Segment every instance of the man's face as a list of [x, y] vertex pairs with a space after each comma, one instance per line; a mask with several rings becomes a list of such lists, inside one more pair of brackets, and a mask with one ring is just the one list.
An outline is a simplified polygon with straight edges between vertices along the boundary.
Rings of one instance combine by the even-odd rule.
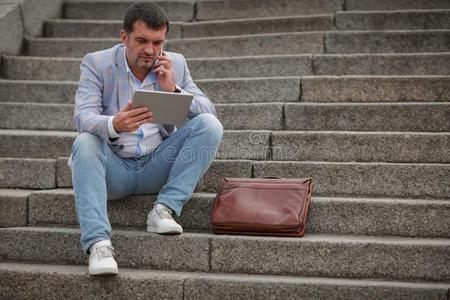
[[161, 53], [166, 35], [167, 27], [158, 30], [154, 30], [147, 27], [145, 23], [138, 21], [133, 24], [133, 31], [129, 33], [121, 29], [120, 36], [123, 43], [126, 47], [126, 54], [128, 63], [131, 69], [134, 70], [148, 71], [153, 65], [156, 59]]

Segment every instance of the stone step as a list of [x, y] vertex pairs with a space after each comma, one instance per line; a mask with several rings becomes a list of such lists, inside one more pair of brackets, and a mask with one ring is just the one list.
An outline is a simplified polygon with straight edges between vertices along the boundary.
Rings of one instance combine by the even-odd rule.
[[[450, 155], [448, 151], [450, 144], [450, 133], [376, 132], [314, 131], [300, 132], [286, 131], [233, 131], [225, 130], [221, 146], [216, 157], [220, 159], [244, 159], [286, 161], [339, 161], [425, 163], [450, 163]], [[13, 130], [0, 130], [0, 138], [3, 142], [0, 146], [0, 157], [19, 158], [38, 158], [53, 159], [70, 155], [72, 144], [78, 133], [73, 132]]]
[[[242, 78], [292, 76], [323, 75], [421, 75], [449, 75], [450, 53], [429, 53], [425, 54], [373, 54], [307, 55], [297, 55], [275, 56], [228, 58], [188, 59], [188, 63], [192, 76], [196, 79], [230, 78], [230, 80]], [[25, 80], [65, 80], [79, 81], [79, 70], [81, 59], [69, 58], [56, 58], [13, 56], [7, 56], [3, 58], [2, 73], [3, 78]], [[9, 95], [13, 92], [18, 94], [12, 82], [8, 90], [0, 86], [2, 95]], [[252, 90], [246, 97], [256, 92]], [[281, 93], [285, 86], [277, 91]], [[207, 92], [213, 93], [214, 89]]]
[[[450, 76], [377, 76], [318, 76], [292, 77], [252, 78], [216, 79], [204, 79], [196, 80], [197, 85], [205, 92], [214, 103], [261, 103], [274, 101], [283, 102], [362, 102], [446, 102], [450, 101]], [[0, 80], [0, 102], [11, 102], [60, 103], [70, 104], [74, 102], [74, 97], [77, 87], [77, 82], [42, 81], [30, 80]]]
[[[174, 236], [164, 236], [143, 231], [129, 231], [115, 230], [112, 239], [119, 266], [147, 269], [206, 272], [259, 274], [356, 278], [371, 278], [409, 280], [449, 281], [450, 277], [450, 239], [352, 236], [309, 234], [302, 238], [255, 237], [190, 233]], [[86, 258], [79, 249], [79, 230], [67, 228], [14, 227], [16, 228], [0, 228], [0, 238], [4, 242], [0, 244], [0, 257], [10, 260], [30, 261], [42, 263], [77, 264], [86, 264]]]
[[[299, 294], [305, 299], [357, 298], [372, 299], [394, 299], [405, 300], [430, 298], [445, 299], [449, 285], [441, 283], [419, 282], [414, 283], [394, 281], [340, 279], [336, 278], [285, 276], [279, 276], [236, 274], [222, 274], [191, 272], [183, 272], [148, 270], [139, 270], [124, 268], [120, 268], [120, 275], [110, 280], [102, 280], [100, 289], [98, 281], [87, 275], [85, 266], [64, 265], [26, 264], [12, 262], [2, 262], [0, 266], [0, 285], [4, 287], [2, 295], [7, 298], [31, 299], [37, 296], [43, 299], [74, 299], [78, 297], [86, 300], [94, 295], [99, 298], [115, 298], [150, 299], [157, 295], [161, 298], [168, 299], [224, 300], [239, 299], [246, 297], [253, 299], [263, 299], [267, 298], [291, 300], [298, 299]], [[28, 289], [22, 289], [25, 284]], [[72, 291], [77, 291], [76, 297]]]
[[299, 162], [295, 161], [277, 162], [262, 161], [253, 163], [253, 177], [272, 176], [302, 178], [309, 177], [314, 179], [315, 185], [315, 195], [319, 196], [352, 195], [390, 197], [450, 198], [450, 187], [447, 182], [450, 175], [450, 164], [420, 164], [386, 163], [322, 162]]
[[[168, 39], [183, 38], [221, 36], [289, 32], [318, 31], [332, 30], [334, 26], [334, 18], [332, 14], [327, 15], [298, 16], [280, 17], [254, 18], [248, 19], [224, 20], [197, 22], [171, 22]], [[85, 20], [54, 19], [46, 22], [44, 36], [49, 37], [89, 37], [93, 38], [114, 37], [118, 37], [119, 33], [123, 26], [123, 21]]]
[[336, 26], [338, 30], [419, 30], [442, 29], [450, 29], [450, 10], [412, 10], [408, 11], [360, 11], [356, 12], [352, 11], [340, 12], [336, 13]]
[[[70, 156], [72, 144], [78, 134], [77, 132], [57, 131], [12, 130], [0, 130], [0, 137], [4, 139], [0, 146], [0, 157], [19, 158], [54, 158]], [[222, 142], [216, 157], [220, 159], [246, 159], [265, 160], [270, 159], [270, 138], [271, 132], [267, 131], [229, 130], [225, 130]]]
[[422, 133], [376, 132], [351, 132], [335, 131], [313, 132], [272, 132], [271, 148], [274, 161], [320, 161], [343, 162], [381, 162], [404, 163], [450, 163], [450, 132], [444, 133]]
[[352, 76], [305, 76], [301, 78], [301, 86], [302, 90], [301, 99], [302, 102], [375, 102], [448, 102], [450, 99], [450, 77], [445, 76]]
[[[74, 130], [73, 117], [74, 106], [70, 104], [54, 104], [11, 102], [0, 102], [0, 128], [12, 129], [57, 130]], [[283, 126], [282, 121], [283, 107], [283, 103], [257, 103], [252, 104], [216, 104], [217, 115], [225, 129], [238, 130], [281, 130]], [[53, 117], [49, 120], [48, 115]]]
[[404, 31], [343, 31], [327, 32], [325, 39], [325, 53], [406, 53], [429, 52], [448, 52], [450, 49], [450, 30], [420, 30], [414, 31], [410, 30]]
[[349, 54], [327, 55], [320, 55], [314, 56], [314, 60], [313, 65], [314, 75], [336, 75], [340, 76], [349, 75], [450, 75], [450, 69], [446, 66], [450, 64], [450, 53], [423, 53], [407, 54], [409, 53], [395, 54]]
[[437, 132], [450, 131], [450, 102], [434, 103], [413, 103], [341, 103], [337, 104], [321, 103], [308, 104], [304, 103], [286, 103], [284, 106], [285, 130], [344, 130], [367, 131], [418, 131]]
[[262, 17], [285, 16], [300, 15], [323, 14], [335, 13], [336, 9], [341, 9], [341, 4], [339, 0], [319, 0], [315, 1], [301, 0], [245, 0], [241, 1], [215, 0], [203, 0], [197, 2], [196, 11], [196, 20], [203, 20], [234, 19], [244, 19], [250, 16], [256, 18]]
[[385, 0], [374, 1], [368, 0], [345, 0], [345, 10], [394, 10], [417, 9], [423, 10], [438, 9], [450, 9], [450, 4], [448, 0], [395, 0], [397, 1]]
[[[423, 103], [419, 102], [403, 102], [399, 103], [264, 103], [242, 104], [216, 104], [217, 115], [226, 130], [286, 130], [317, 131], [325, 130], [362, 131], [389, 131], [446, 132], [450, 131], [450, 102]], [[73, 131], [73, 105], [11, 102], [0, 102], [0, 129], [61, 130]], [[53, 117], [48, 121], [49, 115]]]
[[[169, 51], [182, 53], [186, 57], [227, 57], [284, 54], [315, 53], [323, 53], [324, 43], [324, 32], [301, 32], [299, 33], [288, 33], [262, 34], [222, 37], [174, 39], [166, 42], [164, 48]], [[32, 56], [57, 57], [82, 57], [87, 53], [105, 49], [114, 46], [121, 41], [117, 38], [28, 38], [25, 43], [26, 48], [25, 53]]]
[[27, 226], [29, 213], [28, 208], [28, 197], [34, 192], [30, 190], [4, 189], [0, 189], [0, 227], [6, 227]]
[[[66, 19], [82, 19], [105, 20], [123, 20], [125, 12], [129, 6], [130, 6], [135, 2], [131, 1], [116, 1], [67, 1], [64, 3], [63, 14]], [[165, 9], [170, 21], [191, 21], [194, 19], [195, 9], [195, 1], [180, 1], [173, 0], [169, 1], [152, 1]]]
[[[448, 229], [450, 225], [450, 201], [446, 200], [411, 199], [358, 198], [313, 197], [309, 209], [306, 233], [360, 234], [381, 236], [386, 235], [420, 237], [449, 237]], [[22, 210], [28, 207], [28, 222], [21, 226], [47, 226], [56, 224], [63, 225], [78, 225], [74, 204], [74, 195], [73, 190], [65, 189], [59, 189], [33, 193], [24, 199], [28, 199], [28, 203], [18, 203], [16, 207], [11, 204], [4, 209], [14, 210]], [[115, 227], [122, 227], [145, 228], [147, 215], [156, 199], [156, 195], [136, 195], [108, 202], [108, 213], [111, 224]], [[198, 193], [187, 203], [181, 216], [176, 219], [185, 229], [202, 230], [211, 230], [210, 217], [215, 198], [215, 194]], [[10, 190], [0, 190], [0, 196], [5, 192]], [[384, 220], [380, 224], [380, 219]]]
[[[46, 189], [52, 189], [58, 187], [63, 188], [72, 186], [71, 171], [67, 163], [69, 158], [49, 159], [36, 159], [14, 158], [0, 158], [0, 188]], [[205, 175], [203, 182], [203, 191], [210, 192], [215, 191], [223, 177], [240, 177], [247, 178], [252, 176], [252, 161], [246, 160], [215, 160]]]
[[[93, 38], [118, 38], [121, 29], [123, 29], [123, 20], [101, 20], [97, 19], [91, 20], [65, 19], [52, 19], [44, 22], [44, 37], [71, 37], [76, 38], [80, 37]], [[182, 28], [184, 27], [183, 22], [170, 22], [170, 29], [167, 37], [170, 39], [182, 38]]]
[[[345, 76], [316, 76], [290, 77], [252, 78], [206, 79], [196, 80], [197, 85], [205, 92], [214, 103], [244, 103], [277, 101], [278, 102], [295, 102], [299, 101], [306, 102], [450, 102], [450, 76], [349, 76]], [[1, 102], [73, 103], [77, 82], [22, 80], [0, 80]]]
[[[200, 79], [195, 81], [198, 86], [205, 92], [214, 103], [252, 103], [257, 102], [261, 103], [266, 102], [292, 102], [299, 101], [300, 97], [300, 77], [272, 77], [268, 78]], [[75, 94], [78, 84], [77, 82], [62, 81], [40, 81], [32, 80], [0, 80], [0, 93], [1, 97], [0, 102], [25, 102], [48, 103], [63, 103], [70, 104], [74, 103]], [[51, 64], [47, 67], [51, 68]]]
[[[215, 160], [204, 177], [203, 192], [215, 192], [223, 177], [250, 177], [271, 176], [303, 178], [308, 177], [313, 178], [315, 183], [314, 194], [318, 196], [362, 196], [436, 198], [450, 198], [450, 187], [446, 184], [450, 175], [450, 164], [400, 163], [376, 163], [336, 162], [309, 162], [287, 161], [283, 162], [238, 160]], [[0, 188], [25, 188], [36, 189], [67, 188], [72, 186], [70, 169], [67, 164], [68, 158], [61, 158], [54, 160], [0, 158]], [[45, 168], [45, 174], [40, 170]]]

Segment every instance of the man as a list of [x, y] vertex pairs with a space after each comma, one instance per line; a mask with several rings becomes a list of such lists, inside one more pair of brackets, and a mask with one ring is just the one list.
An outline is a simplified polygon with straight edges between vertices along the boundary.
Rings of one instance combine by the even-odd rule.
[[[119, 32], [122, 43], [110, 49], [88, 54], [82, 59], [80, 81], [76, 94], [74, 120], [77, 129], [80, 133], [73, 144], [71, 161], [72, 175], [77, 213], [81, 231], [81, 244], [84, 252], [89, 255], [89, 273], [93, 275], [118, 274], [118, 269], [110, 239], [111, 228], [107, 213], [106, 199], [117, 199], [132, 194], [142, 194], [159, 193], [154, 206], [147, 219], [147, 232], [182, 234], [182, 227], [173, 220], [172, 213], [180, 215], [183, 206], [190, 198], [197, 183], [210, 165], [219, 146], [223, 133], [222, 126], [215, 116], [215, 107], [193, 82], [184, 57], [180, 54], [162, 51], [169, 27], [168, 16], [162, 8], [149, 2], [135, 4], [128, 9], [124, 18], [124, 28]], [[179, 129], [172, 125], [152, 123], [154, 113], [143, 107], [131, 109], [131, 100], [136, 89], [141, 89], [194, 94], [187, 122]]]

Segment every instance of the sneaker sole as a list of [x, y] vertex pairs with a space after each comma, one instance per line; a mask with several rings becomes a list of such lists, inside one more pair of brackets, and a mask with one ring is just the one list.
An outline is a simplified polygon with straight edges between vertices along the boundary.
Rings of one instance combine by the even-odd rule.
[[184, 231], [178, 229], [166, 230], [162, 229], [152, 226], [147, 226], [147, 232], [162, 234], [180, 234]]
[[91, 275], [98, 276], [106, 276], [117, 275], [118, 273], [118, 269], [116, 268], [105, 268], [101, 269], [93, 271], [89, 270], [89, 274]]

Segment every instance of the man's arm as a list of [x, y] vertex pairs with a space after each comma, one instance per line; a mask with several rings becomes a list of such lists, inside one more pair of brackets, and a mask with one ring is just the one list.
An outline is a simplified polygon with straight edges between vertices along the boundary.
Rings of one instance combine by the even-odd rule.
[[102, 105], [103, 82], [101, 74], [95, 67], [93, 56], [92, 54], [87, 54], [83, 59], [80, 66], [80, 79], [75, 98], [74, 121], [75, 126], [78, 132], [88, 132], [96, 135], [102, 138], [105, 142], [110, 143], [108, 132], [108, 121], [111, 116], [102, 115], [103, 110]]
[[102, 115], [103, 109], [102, 105], [103, 97], [103, 79], [99, 71], [95, 67], [92, 55], [88, 54], [83, 59], [80, 68], [81, 73], [79, 85], [76, 93], [75, 104], [74, 122], [77, 130], [80, 132], [89, 132], [102, 138], [107, 143], [111, 144], [113, 139], [118, 137], [120, 132], [130, 132], [135, 131], [138, 127], [144, 123], [153, 121], [153, 114], [145, 107], [135, 109], [131, 109], [131, 102], [114, 116], [110, 116]]
[[188, 117], [192, 118], [199, 114], [204, 113], [210, 113], [216, 116], [216, 111], [214, 105], [200, 89], [194, 82], [190, 74], [187, 64], [186, 59], [182, 56], [184, 67], [184, 75], [182, 81], [183, 81], [181, 86], [178, 86], [181, 90], [194, 95], [194, 97], [191, 105], [190, 110]]

